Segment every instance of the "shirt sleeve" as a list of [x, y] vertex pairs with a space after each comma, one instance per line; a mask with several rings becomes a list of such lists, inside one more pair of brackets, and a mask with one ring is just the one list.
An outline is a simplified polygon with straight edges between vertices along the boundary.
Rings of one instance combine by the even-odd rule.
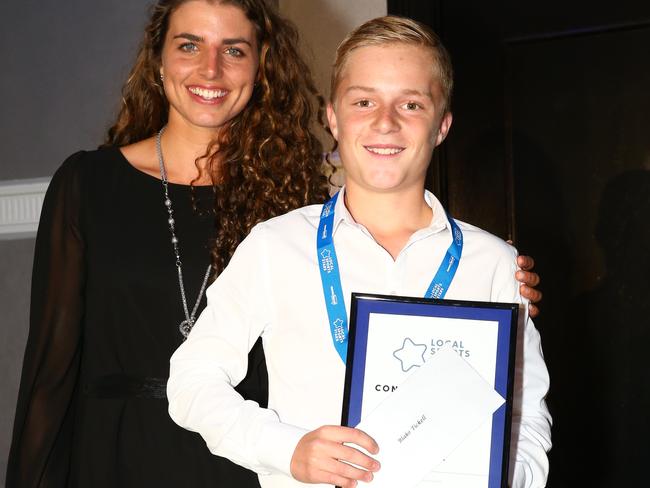
[[170, 415], [177, 424], [201, 435], [212, 453], [226, 458], [260, 474], [272, 474], [281, 473], [290, 476], [290, 462], [297, 443], [307, 430], [281, 422], [275, 411], [258, 406], [256, 402], [245, 399], [233, 389], [246, 375], [248, 353], [259, 336], [263, 336], [268, 325], [269, 305], [266, 298], [269, 285], [263, 229], [258, 225], [240, 245], [226, 268], [207, 291], [208, 303], [188, 338], [173, 355], [170, 361], [170, 376], [167, 387]]
[[529, 316], [527, 302], [519, 293], [519, 285], [513, 277], [517, 269], [516, 261], [517, 251], [510, 247], [510, 253], [500, 264], [496, 279], [495, 286], [498, 291], [494, 301], [521, 303], [517, 336], [517, 346], [513, 395], [511, 444], [510, 455], [511, 488], [534, 488], [546, 486], [549, 467], [547, 452], [551, 447], [551, 417], [545, 401], [549, 388], [549, 377], [543, 356], [540, 335]]
[[83, 153], [77, 153], [69, 158], [55, 174], [49, 186], [44, 201], [36, 241], [32, 280], [29, 333], [25, 352], [7, 472], [6, 485], [14, 488], [66, 486], [69, 472], [76, 386], [78, 378], [82, 322], [84, 312], [83, 291], [85, 278], [84, 241], [80, 226], [80, 188], [77, 168]]

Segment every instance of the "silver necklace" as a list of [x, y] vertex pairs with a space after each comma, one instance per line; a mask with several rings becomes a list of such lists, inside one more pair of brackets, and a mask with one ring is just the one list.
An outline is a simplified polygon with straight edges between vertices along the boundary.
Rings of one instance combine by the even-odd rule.
[[185, 319], [177, 326], [185, 341], [194, 325], [196, 318], [196, 313], [201, 300], [205, 291], [212, 267], [208, 265], [201, 287], [191, 313], [189, 311], [185, 291], [179, 247], [179, 241], [175, 233], [175, 221], [173, 215], [172, 202], [169, 196], [167, 175], [165, 169], [161, 146], [161, 137], [166, 127], [162, 127], [157, 135], [156, 142], [156, 149], [160, 167], [161, 180], [164, 191], [164, 204], [168, 213], [168, 223], [171, 235], [171, 241], [175, 258], [175, 264], [177, 269], [179, 286]]

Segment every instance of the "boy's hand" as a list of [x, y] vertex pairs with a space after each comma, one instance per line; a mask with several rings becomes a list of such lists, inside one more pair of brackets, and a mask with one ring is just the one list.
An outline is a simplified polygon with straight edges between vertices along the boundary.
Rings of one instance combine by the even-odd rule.
[[[324, 483], [339, 486], [343, 488], [354, 488], [357, 484], [357, 480], [368, 482], [373, 479], [373, 473], [380, 468], [379, 462], [355, 448], [343, 444], [345, 443], [354, 444], [373, 454], [379, 451], [378, 445], [370, 436], [358, 429], [338, 426], [323, 426], [303, 436], [296, 447], [291, 462], [291, 473], [296, 480], [307, 483]], [[347, 463], [355, 464], [358, 468]]]

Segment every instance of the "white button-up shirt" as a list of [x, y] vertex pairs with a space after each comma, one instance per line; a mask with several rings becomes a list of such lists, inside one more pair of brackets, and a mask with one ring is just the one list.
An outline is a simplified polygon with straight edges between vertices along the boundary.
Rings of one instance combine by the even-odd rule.
[[[207, 291], [208, 304], [188, 338], [173, 355], [168, 390], [170, 416], [180, 425], [202, 435], [211, 451], [257, 472], [263, 488], [306, 486], [290, 477], [290, 460], [301, 436], [323, 425], [340, 425], [345, 368], [332, 342], [317, 258], [316, 236], [322, 205], [307, 206], [257, 225], [236, 251], [226, 269]], [[428, 191], [424, 197], [434, 212], [430, 225], [414, 233], [396, 259], [377, 243], [365, 228], [353, 220], [340, 195], [335, 206], [333, 238], [337, 253], [344, 296], [357, 292], [423, 297], [449, 246], [452, 234], [442, 206]], [[539, 333], [528, 318], [519, 339], [513, 410], [512, 461], [515, 465], [512, 487], [542, 487], [546, 482], [548, 467], [546, 452], [550, 447], [550, 417], [544, 401], [550, 381], [542, 355]], [[502, 240], [471, 225], [457, 221], [465, 236], [462, 257], [446, 298], [481, 301], [523, 303], [515, 277], [517, 252]], [[246, 401], [233, 389], [246, 375], [248, 352], [260, 335], [263, 339], [269, 377], [269, 408], [260, 408], [256, 402]]]

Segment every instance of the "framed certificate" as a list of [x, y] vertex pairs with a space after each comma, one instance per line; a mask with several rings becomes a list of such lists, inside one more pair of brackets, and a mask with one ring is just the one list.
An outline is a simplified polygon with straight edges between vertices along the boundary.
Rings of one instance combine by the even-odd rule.
[[[416, 389], [411, 385], [408, 399], [402, 397], [403, 404], [393, 403], [391, 413], [382, 420], [382, 430], [400, 422], [417, 429], [418, 425], [400, 417], [411, 404], [420, 402], [438, 405], [429, 424], [433, 427], [419, 448], [437, 452], [436, 442], [449, 442], [439, 452], [439, 459], [428, 458], [426, 452], [420, 461], [414, 459], [422, 454], [408, 454], [400, 466], [408, 462], [426, 465], [419, 482], [436, 487], [500, 488], [507, 487], [508, 458], [517, 325], [519, 304], [511, 304], [427, 299], [352, 293], [351, 314], [342, 418], [342, 425], [354, 427], [364, 422], [396, 397], [401, 385], [409, 385], [408, 379], [420, 370], [431, 376]], [[471, 426], [463, 424], [462, 407], [471, 402], [486, 403], [481, 396], [472, 396], [475, 385], [499, 399], [492, 409], [475, 418]], [[403, 434], [389, 434], [403, 445], [416, 446], [416, 441], [404, 441], [411, 431], [402, 427]], [[474, 382], [457, 383], [465, 397], [457, 396], [452, 383], [474, 375]], [[462, 428], [443, 435], [442, 431], [450, 425], [462, 425], [468, 432], [458, 433]], [[407, 386], [403, 386], [402, 396], [406, 395]], [[427, 390], [440, 387], [439, 392]], [[445, 411], [444, 402], [450, 402]]]

